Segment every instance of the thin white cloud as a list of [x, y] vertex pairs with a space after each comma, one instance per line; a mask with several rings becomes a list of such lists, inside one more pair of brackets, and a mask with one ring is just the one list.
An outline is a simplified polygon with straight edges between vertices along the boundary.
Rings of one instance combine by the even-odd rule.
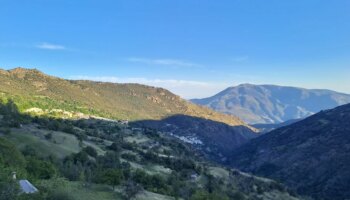
[[66, 48], [65, 46], [61, 45], [54, 44], [48, 43], [43, 43], [36, 45], [36, 48], [50, 50], [65, 50]]
[[151, 59], [145, 58], [131, 57], [133, 58], [128, 58], [128, 61], [131, 62], [140, 63], [150, 65], [162, 65], [166, 66], [183, 67], [201, 67], [201, 65], [199, 64], [186, 61], [182, 60], [174, 59]]
[[136, 78], [122, 78], [110, 76], [102, 76], [98, 77], [86, 76], [71, 76], [70, 79], [79, 80], [88, 80], [105, 82], [120, 83], [137, 83], [147, 85], [164, 88], [182, 97], [187, 99], [196, 98], [201, 98], [211, 96], [219, 92], [229, 86], [231, 85], [227, 83], [201, 82], [201, 81], [184, 80], [166, 79], [158, 79]]

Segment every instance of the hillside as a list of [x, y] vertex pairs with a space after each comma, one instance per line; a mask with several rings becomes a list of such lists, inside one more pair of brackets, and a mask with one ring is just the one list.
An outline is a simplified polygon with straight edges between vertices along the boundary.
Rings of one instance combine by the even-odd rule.
[[197, 104], [206, 106], [220, 112], [237, 116], [247, 123], [251, 124], [266, 123], [279, 123], [293, 119], [304, 118], [325, 109], [329, 109], [343, 104], [350, 103], [350, 95], [336, 92], [328, 90], [308, 89], [270, 85], [261, 85], [243, 84], [235, 87], [231, 87], [211, 97], [202, 99], [193, 99], [191, 101]]
[[230, 158], [229, 164], [245, 171], [251, 172], [278, 180], [295, 189], [302, 194], [307, 194], [320, 199], [341, 200], [350, 198], [350, 171], [349, 167], [350, 161], [350, 125], [349, 121], [350, 117], [350, 103], [331, 110], [323, 111], [305, 119], [288, 126], [280, 128], [254, 139], [245, 145], [233, 152]]
[[[103, 200], [119, 199], [124, 200], [151, 200], [155, 199], [168, 200], [182, 199], [197, 200], [226, 200], [230, 199], [243, 200], [299, 200], [298, 196], [291, 194], [287, 188], [275, 181], [247, 174], [234, 169], [227, 168], [208, 162], [190, 146], [180, 140], [160, 131], [153, 129], [131, 126], [121, 122], [101, 119], [81, 119], [77, 120], [41, 117], [20, 114], [13, 103], [10, 101], [4, 104], [0, 104], [0, 168], [0, 199], [6, 199], [21, 200], [25, 199], [48, 200], [60, 200], [64, 199], [75, 200], [81, 199], [92, 200], [96, 199]], [[17, 172], [18, 179], [27, 179], [38, 188], [39, 193], [18, 195], [19, 191], [11, 177], [13, 171]]]
[[231, 125], [246, 125], [239, 118], [218, 113], [206, 108], [188, 102], [164, 89], [136, 84], [122, 84], [98, 82], [66, 80], [44, 74], [38, 70], [32, 69], [17, 68], [12, 70], [0, 70], [0, 92], [4, 95], [13, 96], [27, 100], [24, 102], [18, 102], [21, 110], [26, 109], [37, 104], [40, 106], [46, 106], [50, 108], [58, 108], [54, 106], [64, 106], [59, 109], [69, 108], [85, 113], [96, 113], [104, 117], [127, 120], [160, 119], [165, 117], [178, 114], [199, 117], [225, 123]]
[[[178, 127], [176, 133], [188, 137], [193, 133], [197, 133], [198, 138], [208, 142], [203, 145], [202, 148], [219, 148], [229, 151], [256, 136], [255, 129], [247, 125], [237, 117], [219, 113], [208, 108], [196, 105], [181, 98], [164, 89], [135, 84], [121, 84], [85, 81], [67, 80], [47, 75], [37, 70], [33, 69], [16, 68], [12, 70], [0, 70], [0, 97], [3, 99], [13, 99], [22, 112], [27, 111], [38, 114], [62, 115], [62, 113], [67, 113], [68, 117], [79, 117], [91, 115], [113, 119], [124, 120], [128, 120], [132, 122], [138, 122], [151, 120], [157, 121], [158, 126], [167, 126], [166, 119], [175, 116], [184, 116], [172, 121], [172, 125]], [[192, 123], [182, 123], [184, 117], [190, 118], [199, 119], [204, 126], [197, 126], [194, 131], [194, 127]], [[227, 145], [225, 139], [230, 136], [237, 139], [231, 145]], [[220, 128], [222, 123], [226, 124], [225, 129]], [[210, 129], [204, 129], [201, 127], [207, 127], [210, 122]], [[210, 141], [214, 141], [216, 147], [214, 147]], [[190, 134], [188, 129], [192, 129]], [[221, 132], [218, 134], [219, 128]]]
[[271, 131], [275, 129], [290, 125], [299, 121], [304, 120], [301, 118], [297, 119], [294, 119], [288, 120], [284, 122], [280, 123], [266, 124], [252, 124], [251, 126], [257, 129], [258, 131], [259, 129], [259, 133], [266, 133]]
[[190, 144], [201, 152], [203, 152], [212, 160], [219, 162], [226, 161], [227, 158], [233, 150], [252, 139], [258, 136], [258, 134], [249, 131], [246, 126], [236, 126], [232, 127], [227, 124], [201, 118], [182, 115], [176, 115], [160, 120], [148, 120], [138, 121], [132, 124], [154, 128], [175, 136]]

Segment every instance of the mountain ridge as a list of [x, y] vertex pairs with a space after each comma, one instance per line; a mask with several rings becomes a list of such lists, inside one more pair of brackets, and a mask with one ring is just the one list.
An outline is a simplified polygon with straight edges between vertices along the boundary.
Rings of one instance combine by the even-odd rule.
[[289, 86], [282, 86], [267, 84], [262, 85], [246, 84], [242, 84], [237, 86], [227, 88], [211, 97], [200, 99], [192, 99], [191, 101], [196, 104], [206, 106], [223, 113], [230, 114], [234, 113], [246, 122], [250, 124], [265, 123], [280, 123], [288, 120], [308, 117], [309, 116], [322, 110], [331, 108], [348, 103], [350, 103], [350, 95], [326, 89], [307, 89]]
[[[0, 74], [0, 80], [3, 84], [0, 85], [0, 99], [12, 99], [19, 107], [20, 111], [36, 110], [40, 109], [49, 111], [48, 113], [55, 116], [59, 113], [50, 111], [58, 109], [64, 111], [81, 113], [93, 116], [98, 116], [111, 119], [124, 120], [131, 122], [152, 120], [157, 122], [157, 126], [165, 127], [167, 120], [173, 116], [183, 116], [172, 118], [171, 123], [178, 129], [169, 131], [185, 137], [192, 137], [192, 132], [198, 133], [198, 137], [208, 142], [201, 148], [215, 148], [210, 144], [215, 142], [218, 148], [228, 151], [246, 142], [251, 138], [257, 136], [256, 129], [246, 124], [239, 118], [217, 112], [205, 107], [196, 105], [181, 98], [165, 89], [137, 84], [123, 84], [100, 82], [81, 80], [68, 80], [47, 75], [37, 70], [29, 70], [21, 68], [10, 70], [2, 70]], [[239, 139], [231, 145], [227, 145], [224, 137], [218, 136], [222, 134]], [[187, 119], [189, 123], [184, 123], [184, 119]], [[199, 125], [193, 127], [192, 122]], [[209, 129], [207, 124], [211, 124]], [[217, 133], [220, 129], [220, 134]]]
[[[120, 94], [126, 94], [132, 97], [139, 97], [145, 98], [153, 103], [163, 105], [168, 102], [161, 102], [165, 99], [172, 101], [179, 101], [179, 104], [174, 107], [181, 109], [181, 112], [176, 113], [175, 111], [170, 110], [172, 108], [167, 108], [168, 110], [163, 112], [169, 112], [169, 114], [186, 114], [195, 116], [200, 115], [204, 118], [213, 119], [214, 116], [222, 119], [216, 120], [232, 125], [240, 125], [245, 123], [235, 116], [230, 116], [221, 114], [201, 106], [197, 106], [190, 103], [165, 89], [134, 83], [118, 83], [100, 82], [84, 80], [69, 80], [45, 74], [36, 69], [28, 69], [20, 67], [9, 70], [0, 69], [0, 73], [4, 86], [0, 88], [3, 93], [9, 90], [7, 87], [15, 86], [15, 89], [22, 89], [24, 92], [23, 88], [19, 88], [19, 84], [27, 83], [25, 90], [30, 90], [24, 94], [33, 93], [53, 94], [60, 91], [52, 91], [53, 89], [49, 87], [56, 83], [50, 83], [49, 81], [53, 80], [62, 82], [56, 82], [62, 86], [68, 85], [71, 88], [62, 88], [65, 89], [80, 89], [82, 91], [88, 91], [94, 89], [100, 90], [103, 87], [121, 87], [110, 92], [116, 92], [117, 89], [122, 90], [122, 89], [126, 90], [118, 93]], [[147, 119], [147, 116], [141, 116], [135, 120]], [[161, 112], [162, 115], [156, 116], [154, 117], [161, 117], [168, 116]], [[92, 95], [101, 96], [95, 91], [93, 91]], [[6, 76], [13, 78], [5, 80]], [[10, 91], [15, 94], [19, 91]], [[93, 84], [96, 88], [90, 88]], [[144, 94], [141, 94], [142, 90], [145, 90]], [[131, 121], [134, 118], [129, 117]], [[155, 96], [151, 96], [151, 94], [155, 94]], [[164, 96], [164, 99], [159, 97]], [[58, 90], [60, 88], [53, 88]], [[42, 79], [38, 79], [39, 76]]]
[[338, 107], [320, 112], [305, 119], [284, 127], [279, 128], [254, 139], [232, 152], [228, 163], [233, 166], [245, 171], [251, 172], [258, 175], [264, 176], [278, 180], [295, 189], [301, 194], [311, 195], [317, 199], [329, 199], [340, 200], [349, 198], [350, 194], [348, 190], [350, 181], [350, 170], [346, 167], [350, 162], [350, 150], [349, 146], [350, 140], [350, 126], [349, 122], [350, 114], [350, 104], [346, 104]]

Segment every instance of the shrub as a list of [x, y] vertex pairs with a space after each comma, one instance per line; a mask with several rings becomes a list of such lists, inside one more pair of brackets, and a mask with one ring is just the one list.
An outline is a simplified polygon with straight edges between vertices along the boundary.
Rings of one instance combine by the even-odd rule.
[[137, 156], [133, 154], [127, 153], [125, 153], [121, 155], [122, 158], [130, 161], [136, 161], [137, 160]]
[[52, 163], [45, 161], [43, 161], [33, 157], [29, 157], [28, 159], [27, 157], [27, 166], [26, 168], [28, 173], [35, 178], [40, 179], [49, 179], [55, 176], [56, 172], [56, 169]]
[[115, 186], [120, 184], [123, 178], [123, 172], [121, 170], [117, 169], [109, 169], [104, 173], [103, 182], [113, 186], [113, 191], [115, 187]]
[[45, 135], [45, 139], [47, 140], [51, 140], [52, 138], [52, 133], [49, 133]]
[[72, 196], [70, 192], [63, 190], [52, 190], [48, 195], [47, 200], [74, 200], [76, 199]]
[[83, 151], [87, 153], [89, 155], [93, 157], [97, 157], [98, 154], [96, 150], [92, 147], [90, 146], [88, 146], [84, 148]]

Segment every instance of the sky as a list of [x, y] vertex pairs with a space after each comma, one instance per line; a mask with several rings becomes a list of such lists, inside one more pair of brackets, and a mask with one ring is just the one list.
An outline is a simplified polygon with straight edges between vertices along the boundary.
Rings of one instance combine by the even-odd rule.
[[330, 89], [350, 94], [350, 0], [294, 0], [290, 1], [270, 0], [95, 0], [0, 0], [0, 68], [9, 69], [19, 66], [38, 69], [48, 74], [70, 79], [84, 79], [115, 82], [134, 82], [166, 88], [185, 98], [199, 98], [211, 96], [227, 87], [243, 83], [287, 85], [308, 88], [321, 88]]

